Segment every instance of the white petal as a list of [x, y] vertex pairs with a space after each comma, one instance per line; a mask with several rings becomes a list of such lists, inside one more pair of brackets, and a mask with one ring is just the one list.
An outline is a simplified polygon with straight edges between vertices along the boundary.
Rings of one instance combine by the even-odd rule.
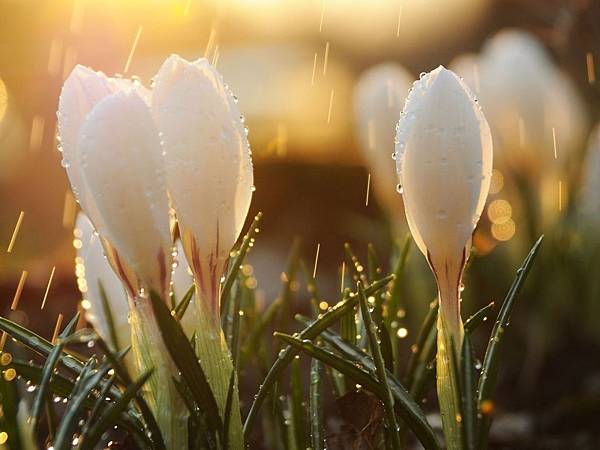
[[80, 171], [80, 160], [77, 146], [82, 125], [85, 119], [94, 106], [101, 100], [113, 92], [109, 80], [103, 73], [94, 71], [81, 65], [77, 65], [66, 80], [62, 89], [59, 101], [58, 114], [58, 128], [63, 156], [63, 162], [70, 180], [74, 194], [84, 209], [88, 209], [88, 195], [85, 190]]
[[101, 282], [106, 294], [120, 349], [124, 348], [130, 344], [130, 329], [128, 321], [128, 304], [127, 295], [121, 282], [108, 263], [99, 236], [95, 235], [93, 226], [89, 220], [84, 214], [80, 213], [77, 218], [76, 225], [82, 245], [77, 251], [77, 255], [82, 259], [87, 290], [83, 295], [89, 306], [86, 312], [86, 318], [105, 342], [112, 346], [112, 341], [99, 287]]
[[99, 224], [91, 217], [99, 233], [107, 239], [133, 270], [143, 285], [163, 295], [167, 294], [170, 271], [171, 249], [168, 216], [168, 203], [163, 173], [160, 140], [149, 109], [144, 100], [136, 91], [118, 92], [107, 97], [97, 104], [87, 118], [83, 126], [79, 143], [81, 154], [81, 169], [86, 186], [93, 196], [101, 219]]
[[388, 211], [392, 216], [402, 210], [401, 197], [396, 190], [397, 180], [395, 164], [391, 157], [394, 150], [395, 127], [403, 107], [405, 99], [412, 84], [413, 77], [402, 66], [392, 63], [384, 63], [371, 68], [362, 75], [357, 83], [354, 93], [354, 111], [358, 134], [362, 150], [371, 172], [371, 181], [376, 191], [378, 199]]
[[[160, 129], [163, 146], [168, 188], [177, 216], [187, 257], [198, 278], [199, 265], [210, 264], [213, 268], [223, 264], [240, 233], [248, 211], [252, 195], [253, 175], [249, 146], [240, 112], [235, 101], [217, 71], [204, 58], [192, 63], [172, 55], [162, 66], [157, 76], [152, 101], [153, 113]], [[220, 278], [219, 269], [210, 274], [214, 292], [214, 277]]]
[[416, 81], [407, 101], [398, 127], [396, 148], [399, 180], [403, 188], [406, 213], [411, 231], [420, 250], [434, 259], [447, 260], [460, 260], [481, 214], [488, 193], [492, 166], [492, 142], [488, 125], [472, 95], [464, 83], [452, 72], [440, 67]]

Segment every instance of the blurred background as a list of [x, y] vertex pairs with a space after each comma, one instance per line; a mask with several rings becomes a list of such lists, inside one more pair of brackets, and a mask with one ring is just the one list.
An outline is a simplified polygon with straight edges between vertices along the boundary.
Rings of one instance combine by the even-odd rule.
[[[81, 297], [74, 272], [74, 219], [77, 211], [56, 144], [56, 111], [61, 85], [76, 63], [113, 75], [138, 76], [147, 86], [167, 55], [175, 52], [189, 59], [207, 57], [223, 73], [246, 118], [255, 166], [255, 192], [250, 214], [264, 211], [260, 236], [250, 256], [258, 301], [268, 305], [277, 295], [293, 238], [300, 238], [300, 252], [312, 269], [318, 249], [316, 276], [321, 296], [333, 303], [339, 296], [339, 274], [347, 241], [361, 257], [372, 243], [385, 269], [407, 231], [392, 162], [394, 127], [412, 81], [441, 64], [458, 72], [479, 98], [492, 129], [495, 147], [495, 166], [490, 197], [476, 234], [473, 262], [465, 279], [464, 317], [490, 301], [502, 299], [522, 258], [539, 235], [546, 234], [545, 245], [514, 316], [498, 408], [513, 412], [507, 433], [540, 443], [505, 448], [593, 448], [599, 436], [592, 426], [600, 410], [600, 274], [598, 227], [600, 223], [600, 139], [594, 128], [600, 112], [600, 2], [591, 0], [101, 0], [0, 0], [0, 312], [51, 337], [57, 313], [73, 314]], [[409, 346], [436, 290], [424, 259], [413, 246], [403, 292], [405, 314], [397, 324], [399, 337]], [[296, 292], [298, 310], [306, 309], [307, 292]], [[242, 395], [251, 398], [256, 384], [250, 384]], [[39, 309], [45, 298], [45, 313]]]

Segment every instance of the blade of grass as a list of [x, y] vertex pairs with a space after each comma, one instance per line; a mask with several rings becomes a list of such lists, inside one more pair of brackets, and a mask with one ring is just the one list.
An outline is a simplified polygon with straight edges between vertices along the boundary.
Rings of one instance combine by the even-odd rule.
[[407, 367], [406, 374], [404, 378], [406, 385], [411, 389], [414, 383], [415, 371], [417, 370], [417, 366], [423, 359], [423, 353], [425, 349], [425, 344], [432, 329], [435, 329], [438, 311], [438, 302], [436, 298], [429, 305], [429, 309], [418, 333], [415, 344], [411, 348], [411, 353]]
[[235, 383], [235, 370], [232, 370], [229, 382], [228, 393], [224, 413], [224, 431], [223, 450], [229, 450], [229, 444], [228, 440], [229, 436], [229, 427], [231, 416], [232, 405]]
[[[301, 339], [281, 333], [275, 333], [276, 336], [297, 350], [303, 352], [327, 365], [336, 369], [381, 398], [384, 394], [382, 385], [373, 374], [368, 372], [365, 367], [339, 356], [334, 353], [317, 346], [307, 339]], [[413, 431], [425, 449], [436, 449], [440, 448], [433, 430], [419, 407], [410, 397], [401, 385], [391, 382], [390, 387], [396, 401], [397, 412]]]
[[350, 244], [345, 242], [344, 248], [348, 262], [349, 271], [352, 275], [353, 282], [362, 281], [368, 283], [369, 281], [365, 270], [365, 266], [361, 262], [354, 252]]
[[236, 253], [235, 257], [230, 261], [229, 270], [222, 285], [221, 294], [221, 320], [223, 323], [229, 307], [230, 294], [231, 288], [237, 276], [237, 274], [249, 248], [254, 241], [255, 237], [259, 230], [258, 225], [262, 217], [262, 212], [259, 212], [255, 217], [251, 225], [247, 234], [243, 238], [239, 248]]
[[101, 390], [100, 384], [103, 378], [108, 372], [110, 368], [109, 364], [104, 364], [94, 372], [91, 371], [92, 365], [88, 366], [84, 374], [83, 370], [80, 380], [76, 384], [73, 394], [62, 417], [59, 428], [58, 428], [54, 445], [55, 450], [67, 450], [71, 448], [72, 436], [76, 427], [85, 401], [89, 397], [93, 390], [97, 391]]
[[171, 314], [168, 308], [155, 292], [151, 292], [150, 299], [160, 332], [171, 357], [173, 361], [181, 373], [183, 379], [190, 389], [198, 406], [202, 408], [205, 413], [210, 430], [220, 436], [222, 442], [223, 432], [223, 426], [216, 401], [205, 374], [200, 365], [193, 349], [180, 325]]
[[[368, 278], [369, 282], [376, 280], [381, 274], [381, 268], [379, 264], [375, 249], [373, 244], [369, 243], [367, 249], [367, 264]], [[376, 324], [380, 325], [383, 318], [383, 303], [385, 296], [383, 292], [381, 292], [374, 296], [375, 300], [373, 307], [372, 316]]]
[[[264, 380], [261, 384], [252, 404], [244, 425], [244, 434], [247, 437], [254, 424], [259, 410], [270, 391], [282, 372], [289, 364], [298, 351], [288, 347], [280, 351], [277, 359], [268, 372]], [[299, 335], [301, 339], [311, 339], [317, 336], [324, 330], [336, 322], [356, 306], [358, 299], [356, 294], [339, 303], [331, 308], [318, 319], [302, 331]], [[393, 274], [371, 284], [365, 291], [365, 295], [370, 295], [384, 288], [393, 278]]]
[[359, 303], [368, 338], [371, 352], [376, 368], [378, 381], [383, 385], [383, 391], [384, 395], [382, 399], [384, 406], [386, 416], [387, 432], [387, 436], [390, 440], [391, 446], [394, 450], [400, 450], [401, 446], [398, 423], [396, 417], [394, 409], [394, 399], [388, 383], [386, 368], [379, 343], [379, 338], [377, 334], [377, 326], [372, 317], [369, 308], [362, 284], [358, 282], [357, 287], [359, 294]]
[[246, 277], [244, 280], [240, 279], [240, 290], [239, 295], [236, 296], [233, 306], [233, 319], [232, 323], [230, 347], [231, 351], [231, 356], [233, 361], [234, 371], [238, 374], [240, 354], [240, 338], [242, 313], [241, 306], [243, 296], [248, 296], [249, 287], [248, 289], [245, 285]]
[[306, 440], [307, 434], [303, 402], [302, 382], [301, 375], [300, 362], [298, 358], [294, 358], [291, 365], [291, 390], [290, 403], [292, 414], [293, 426], [295, 437], [296, 447], [299, 449], [305, 449], [309, 446]]
[[39, 422], [45, 402], [49, 393], [49, 385], [53, 374], [62, 354], [64, 346], [63, 339], [70, 335], [74, 330], [78, 320], [79, 320], [79, 313], [77, 313], [73, 319], [66, 326], [59, 336], [58, 344], [53, 347], [49, 354], [44, 366], [41, 379], [32, 404], [31, 413], [31, 419], [35, 430]]
[[533, 262], [541, 244], [543, 237], [542, 235], [535, 243], [519, 269], [515, 278], [503, 302], [497, 317], [485, 355], [478, 387], [478, 398], [477, 400], [478, 410], [481, 414], [478, 426], [478, 448], [485, 449], [487, 446], [487, 437], [492, 418], [490, 414], [484, 414], [486, 409], [481, 407], [487, 402], [491, 402], [492, 395], [496, 385], [499, 366], [499, 358], [503, 335], [505, 330], [509, 323], [513, 307], [516, 299], [531, 268]]
[[[152, 448], [156, 450], [165, 450], [165, 444], [160, 430], [154, 416], [146, 402], [142, 396], [136, 396], [134, 400], [144, 420], [152, 444]], [[130, 346], [117, 354], [113, 353], [101, 338], [97, 342], [110, 362], [112, 367], [118, 377], [125, 386], [131, 385], [132, 381], [125, 367], [121, 362], [125, 356], [125, 352], [130, 350]], [[119, 390], [119, 396], [122, 394]]]
[[175, 308], [175, 316], [178, 321], [181, 321], [187, 309], [190, 304], [194, 294], [195, 290], [195, 286], [193, 283], [188, 289], [180, 301]]
[[265, 331], [274, 320], [283, 305], [283, 301], [279, 296], [268, 306], [264, 313], [259, 315], [258, 319], [255, 325], [251, 330], [244, 345], [242, 346], [241, 353], [240, 367], [244, 367], [249, 359], [253, 356], [257, 348], [260, 348], [259, 342]]
[[119, 416], [124, 411], [128, 408], [129, 403], [133, 398], [139, 394], [140, 390], [152, 373], [152, 368], [142, 374], [137, 380], [128, 386], [121, 397], [107, 407], [94, 424], [86, 433], [80, 436], [80, 445], [79, 450], [93, 450], [102, 435]]
[[90, 425], [96, 420], [98, 416], [105, 406], [105, 400], [108, 394], [110, 389], [113, 385], [115, 381], [116, 377], [116, 373], [113, 373], [109, 378], [104, 384], [93, 407], [83, 428], [85, 430], [89, 429]]
[[495, 302], [492, 302], [487, 305], [483, 307], [467, 319], [464, 324], [464, 330], [470, 333], [480, 326], [484, 322], [486, 321], [489, 313], [493, 310], [495, 306]]
[[[22, 326], [3, 317], [0, 317], [0, 331], [4, 331], [14, 339], [18, 341], [35, 352], [43, 356], [48, 357], [55, 346], [49, 341], [30, 330]], [[72, 373], [78, 375], [84, 364], [84, 362], [71, 354], [67, 353], [59, 362]]]
[[461, 365], [462, 384], [461, 389], [463, 397], [463, 421], [464, 425], [466, 450], [476, 450], [477, 411], [476, 404], [476, 395], [475, 391], [476, 387], [474, 368], [474, 361], [472, 344], [469, 332], [465, 331], [462, 350]]
[[322, 363], [317, 359], [311, 359], [310, 376], [309, 409], [311, 437], [311, 446], [312, 450], [325, 450], [325, 434], [324, 419], [323, 396], [323, 390], [321, 380], [323, 376], [323, 372]]
[[400, 254], [394, 269], [395, 280], [390, 285], [388, 306], [387, 311], [386, 323], [389, 329], [391, 329], [391, 322], [396, 320], [398, 311], [400, 308], [401, 286], [401, 282], [408, 258], [411, 242], [412, 242], [410, 234], [407, 234], [400, 248]]

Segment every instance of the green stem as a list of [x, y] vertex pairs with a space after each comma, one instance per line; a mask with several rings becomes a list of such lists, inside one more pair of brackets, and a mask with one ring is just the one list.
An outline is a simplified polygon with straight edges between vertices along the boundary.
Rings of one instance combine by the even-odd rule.
[[437, 343], [438, 347], [436, 363], [437, 379], [437, 391], [444, 434], [447, 450], [464, 450], [460, 385], [460, 381], [458, 377], [458, 367], [457, 356], [462, 345], [464, 331], [460, 318], [458, 324], [455, 320], [445, 321], [444, 312], [440, 305], [440, 312], [437, 323]]
[[[197, 289], [197, 299], [195, 303], [198, 311], [199, 325], [196, 335], [196, 351], [201, 367], [206, 375], [219, 409], [223, 422], [226, 422], [224, 416], [228, 397], [231, 374], [234, 369], [229, 348], [219, 322], [219, 314], [212, 311], [208, 303], [202, 297], [199, 289]], [[231, 450], [244, 449], [244, 440], [239, 401], [238, 385], [236, 374], [233, 388], [228, 429], [228, 445]]]
[[177, 450], [187, 448], [188, 444], [188, 431], [187, 427], [188, 415], [187, 410], [174, 385], [173, 378], [177, 372], [161, 337], [149, 299], [137, 298], [130, 302], [130, 316], [132, 351], [135, 360], [136, 376], [140, 375], [150, 368], [155, 370], [143, 388], [144, 396], [155, 417], [167, 449]]

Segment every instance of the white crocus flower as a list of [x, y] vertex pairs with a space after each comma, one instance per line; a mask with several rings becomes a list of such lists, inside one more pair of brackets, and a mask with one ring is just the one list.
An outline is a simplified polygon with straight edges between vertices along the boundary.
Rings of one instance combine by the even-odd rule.
[[[63, 87], [58, 115], [65, 165], [74, 191], [83, 209], [100, 235], [107, 256], [113, 268], [125, 286], [129, 296], [132, 345], [139, 371], [153, 365], [156, 370], [149, 383], [150, 402], [169, 448], [180, 448], [186, 441], [186, 412], [171, 380], [175, 370], [161, 339], [153, 313], [144, 292], [151, 288], [164, 298], [168, 297], [171, 277], [172, 247], [170, 204], [174, 207], [184, 251], [193, 273], [196, 287], [197, 330], [196, 350], [223, 415], [226, 407], [232, 363], [219, 321], [220, 282], [231, 250], [240, 233], [248, 211], [253, 189], [253, 176], [251, 156], [242, 117], [235, 100], [218, 73], [204, 58], [192, 63], [172, 55], [159, 70], [153, 92], [144, 89], [138, 82], [109, 78], [78, 65]], [[236, 386], [232, 398], [229, 432], [232, 449], [243, 447], [243, 434]]]
[[[220, 284], [231, 249], [239, 236], [248, 212], [253, 190], [253, 171], [250, 151], [243, 119], [235, 99], [217, 71], [204, 58], [191, 63], [175, 55], [167, 59], [157, 74], [152, 100], [152, 111], [161, 132], [168, 189], [177, 218], [182, 243], [196, 283], [199, 326], [204, 332], [197, 335], [197, 352], [218, 404], [221, 414], [225, 415], [232, 363], [220, 324]], [[243, 448], [243, 436], [236, 384], [232, 401], [229, 435], [231, 448]]]
[[80, 204], [98, 232], [110, 263], [127, 291], [130, 315], [132, 353], [138, 375], [152, 366], [155, 370], [145, 387], [147, 399], [169, 448], [180, 448], [187, 443], [187, 414], [172, 379], [177, 373], [162, 340], [151, 305], [147, 296], [149, 290], [153, 290], [166, 300], [169, 293], [172, 262], [172, 247], [169, 223], [169, 203], [165, 184], [160, 138], [148, 103], [150, 94], [137, 82], [109, 78], [102, 74], [77, 66], [67, 80], [62, 90], [58, 116], [64, 159], [63, 163]]
[[407, 220], [412, 234], [418, 247], [427, 258], [436, 276], [440, 293], [441, 308], [448, 313], [446, 317], [456, 328], [460, 319], [458, 301], [460, 280], [465, 261], [470, 249], [471, 237], [482, 211], [488, 193], [492, 167], [492, 142], [488, 124], [469, 89], [454, 73], [440, 66], [417, 81], [408, 97], [398, 127], [396, 141], [398, 179], [402, 187]]
[[189, 62], [173, 54], [164, 63], [157, 75], [152, 100], [152, 109], [160, 130], [163, 143], [167, 183], [177, 218], [184, 248], [198, 287], [200, 300], [198, 304], [204, 316], [208, 310], [217, 324], [219, 319], [219, 286], [230, 251], [239, 236], [248, 212], [253, 190], [253, 174], [251, 156], [244, 123], [235, 98], [230, 92], [217, 71], [203, 58], [193, 62]]
[[400, 65], [393, 63], [383, 63], [367, 70], [359, 79], [354, 90], [354, 112], [360, 146], [371, 174], [371, 182], [378, 200], [389, 216], [397, 222], [402, 209], [402, 201], [396, 189], [396, 172], [394, 166], [390, 162], [390, 155], [393, 151], [395, 130], [397, 118], [402, 110], [406, 96], [412, 84], [413, 77]]
[[461, 56], [451, 63], [451, 68], [462, 77], [479, 98], [484, 112], [491, 126], [499, 161], [526, 176], [539, 176], [542, 166], [540, 162], [554, 159], [554, 143], [560, 161], [565, 161], [571, 152], [581, 143], [588, 126], [585, 110], [581, 99], [571, 80], [555, 66], [542, 42], [526, 32], [514, 30], [503, 30], [487, 42], [480, 55]]
[[138, 83], [127, 80], [111, 78], [78, 65], [65, 82], [59, 104], [58, 123], [65, 166], [75, 195], [102, 238], [110, 261], [132, 297], [137, 296], [142, 288], [153, 289], [165, 298], [168, 291], [171, 262], [171, 242], [168, 218], [168, 205], [158, 132], [147, 104], [149, 93]]
[[488, 124], [468, 87], [452, 72], [440, 66], [416, 81], [408, 97], [398, 125], [396, 140], [396, 157], [398, 178], [403, 190], [406, 215], [410, 230], [419, 249], [426, 257], [436, 278], [439, 299], [437, 373], [438, 394], [448, 449], [463, 449], [460, 427], [457, 416], [459, 410], [453, 399], [459, 394], [453, 390], [459, 381], [452, 378], [450, 345], [455, 345], [456, 355], [460, 354], [463, 332], [460, 310], [460, 284], [465, 264], [471, 245], [471, 237], [481, 214], [488, 193], [492, 168], [492, 140]]

